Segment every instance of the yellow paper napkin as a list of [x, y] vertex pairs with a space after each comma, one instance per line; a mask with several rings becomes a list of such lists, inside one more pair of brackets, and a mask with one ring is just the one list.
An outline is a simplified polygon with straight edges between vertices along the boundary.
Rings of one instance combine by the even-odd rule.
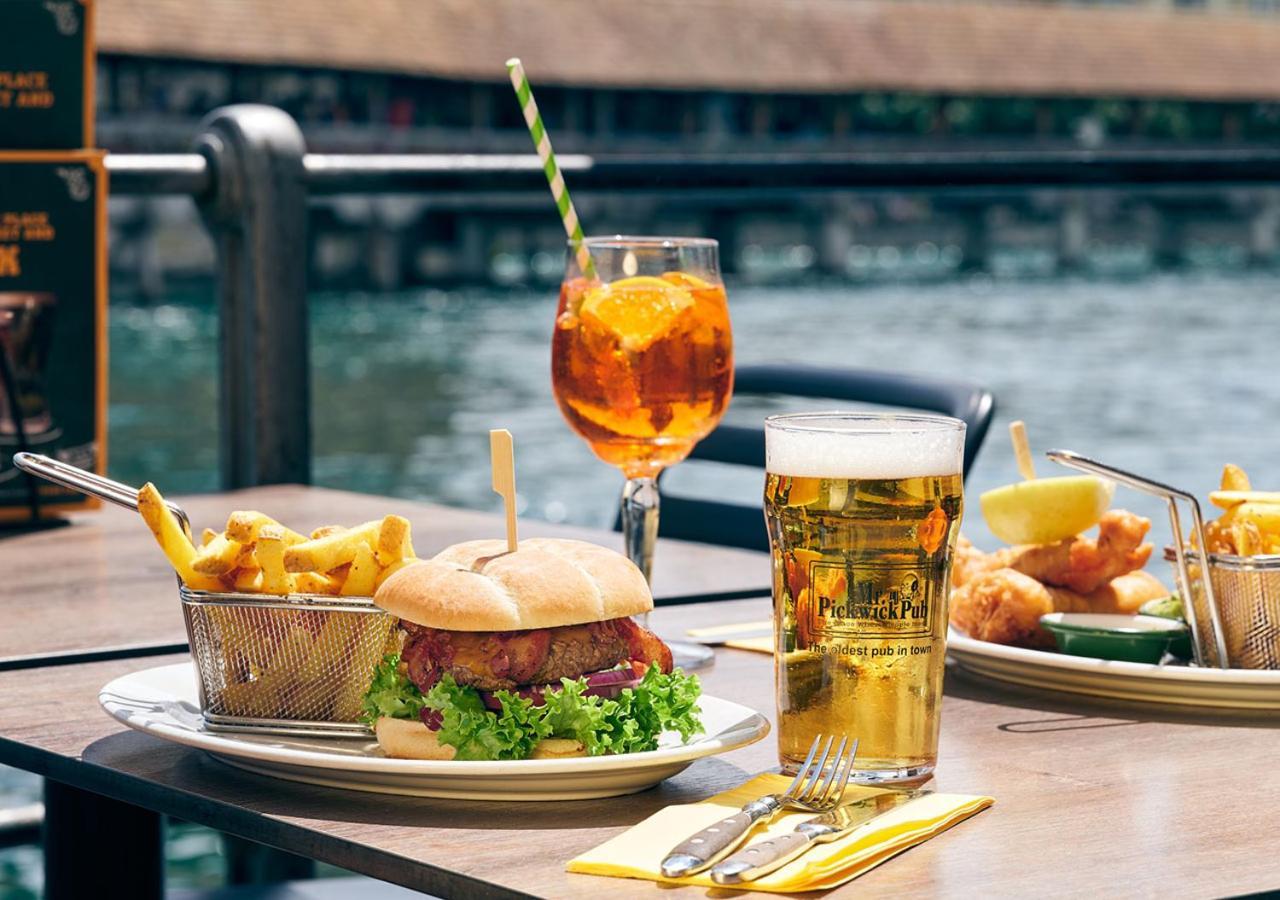
[[[749, 622], [688, 629], [687, 634], [696, 638], [717, 638], [723, 640], [723, 646], [772, 654], [774, 642], [771, 634], [759, 635], [759, 631], [772, 631], [773, 623], [771, 619]], [[753, 636], [737, 638], [731, 636], [737, 633], [753, 634]]]
[[732, 648], [772, 654], [774, 650], [774, 638], [769, 636], [725, 640], [724, 646]]
[[[993, 804], [991, 797], [935, 793], [913, 800], [882, 815], [829, 844], [816, 844], [803, 856], [755, 882], [740, 886], [744, 889], [781, 893], [831, 889], [860, 875], [889, 858], [932, 837]], [[683, 879], [664, 879], [660, 874], [660, 862], [677, 842], [734, 812], [756, 797], [785, 790], [791, 779], [779, 774], [762, 774], [741, 786], [696, 803], [665, 808], [621, 834], [567, 863], [568, 872], [652, 880], [719, 888], [706, 872]], [[758, 826], [749, 837], [750, 842], [791, 830], [813, 814], [787, 811], [764, 827]], [[849, 802], [879, 793], [880, 789], [850, 786], [844, 795]]]

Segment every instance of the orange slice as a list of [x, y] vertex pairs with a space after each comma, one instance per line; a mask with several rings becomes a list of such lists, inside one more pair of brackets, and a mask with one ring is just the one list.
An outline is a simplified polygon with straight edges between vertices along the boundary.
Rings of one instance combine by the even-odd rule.
[[678, 286], [690, 289], [714, 289], [716, 285], [688, 273], [676, 271], [673, 271], [662, 274], [661, 279]]
[[693, 306], [695, 301], [688, 290], [662, 278], [638, 276], [623, 279], [590, 290], [584, 298], [580, 311], [581, 317], [594, 319], [606, 329], [619, 337], [624, 348], [639, 353], [667, 334], [684, 311]]

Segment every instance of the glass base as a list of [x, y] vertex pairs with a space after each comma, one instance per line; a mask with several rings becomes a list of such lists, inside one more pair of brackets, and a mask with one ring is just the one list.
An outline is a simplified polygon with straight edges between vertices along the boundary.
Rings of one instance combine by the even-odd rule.
[[[891, 784], [919, 784], [931, 779], [937, 763], [919, 765], [896, 768], [872, 769], [855, 769], [850, 779], [851, 783], [866, 785]], [[782, 773], [788, 775], [796, 775], [803, 762], [785, 763], [781, 766]]]
[[714, 663], [714, 652], [710, 647], [700, 644], [682, 641], [665, 641], [673, 654], [674, 666], [687, 672], [709, 667]]

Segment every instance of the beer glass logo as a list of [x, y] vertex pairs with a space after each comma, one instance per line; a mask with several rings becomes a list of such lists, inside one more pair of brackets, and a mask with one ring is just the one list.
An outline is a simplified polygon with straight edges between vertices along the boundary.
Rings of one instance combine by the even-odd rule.
[[814, 599], [810, 606], [810, 632], [815, 635], [873, 638], [928, 637], [931, 633], [932, 604], [927, 589], [927, 582], [915, 567], [874, 566], [866, 567], [814, 563], [811, 571]]

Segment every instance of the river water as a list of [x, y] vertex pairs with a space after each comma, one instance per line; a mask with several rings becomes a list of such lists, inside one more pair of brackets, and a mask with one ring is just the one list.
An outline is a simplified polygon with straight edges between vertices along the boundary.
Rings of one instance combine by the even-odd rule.
[[[1202, 272], [1123, 279], [1000, 280], [983, 275], [940, 282], [867, 285], [819, 282], [782, 286], [728, 285], [738, 361], [744, 363], [794, 361], [820, 365], [871, 367], [966, 379], [987, 385], [997, 396], [998, 417], [967, 483], [970, 495], [1017, 478], [1005, 431], [1011, 419], [1025, 419], [1035, 449], [1070, 448], [1203, 494], [1214, 487], [1223, 462], [1242, 464], [1260, 487], [1280, 488], [1280, 274]], [[551, 292], [471, 288], [390, 295], [324, 294], [313, 297], [311, 341], [316, 484], [480, 508], [497, 508], [488, 484], [487, 429], [507, 426], [516, 437], [518, 482], [523, 515], [604, 526], [612, 518], [621, 476], [595, 458], [562, 421], [549, 384], [549, 340], [556, 299]], [[111, 320], [110, 473], [129, 483], [152, 479], [167, 493], [216, 488], [216, 318], [208, 291], [196, 291], [159, 306], [114, 305]], [[672, 488], [759, 503], [761, 474], [684, 465], [671, 473]], [[1156, 517], [1154, 540], [1168, 540], [1159, 503], [1121, 491], [1117, 503]], [[35, 781], [0, 771], [0, 803], [33, 795]], [[992, 543], [972, 501], [964, 529], [981, 545]], [[757, 403], [730, 410], [730, 420], [758, 422], [763, 407]], [[0, 856], [0, 893], [4, 893], [6, 858]], [[1152, 562], [1153, 572], [1169, 580], [1162, 563]], [[777, 408], [813, 407], [805, 400]], [[1057, 468], [1041, 460], [1042, 474]]]
[[[1013, 418], [1026, 419], [1034, 448], [1068, 447], [1202, 493], [1214, 487], [1222, 463], [1231, 460], [1280, 485], [1275, 433], [1280, 430], [1280, 372], [1275, 365], [1280, 324], [1280, 274], [1231, 275], [1202, 273], [1113, 280], [1000, 281], [984, 276], [934, 283], [867, 285], [813, 283], [790, 286], [728, 286], [738, 362], [795, 361], [827, 366], [873, 367], [972, 380], [990, 387], [998, 399], [997, 421], [967, 483], [971, 494], [1016, 478], [1005, 429]], [[501, 425], [514, 431], [522, 514], [557, 521], [604, 525], [611, 520], [621, 476], [595, 458], [560, 418], [549, 383], [549, 341], [555, 303], [552, 293], [463, 289], [386, 295], [317, 295], [311, 312], [316, 484], [481, 508], [497, 507], [488, 485], [487, 429]], [[194, 298], [159, 306], [115, 306], [111, 324], [110, 472], [131, 483], [153, 478], [167, 492], [216, 488], [216, 320], [209, 304]], [[671, 472], [671, 487], [759, 502], [759, 472], [709, 472], [704, 464], [690, 463]], [[763, 407], [758, 401], [730, 409], [730, 420], [758, 423]], [[981, 544], [986, 532], [976, 516], [965, 524]], [[793, 401], [778, 408], [811, 408], [816, 401]], [[1148, 511], [1140, 497], [1122, 501]]]

